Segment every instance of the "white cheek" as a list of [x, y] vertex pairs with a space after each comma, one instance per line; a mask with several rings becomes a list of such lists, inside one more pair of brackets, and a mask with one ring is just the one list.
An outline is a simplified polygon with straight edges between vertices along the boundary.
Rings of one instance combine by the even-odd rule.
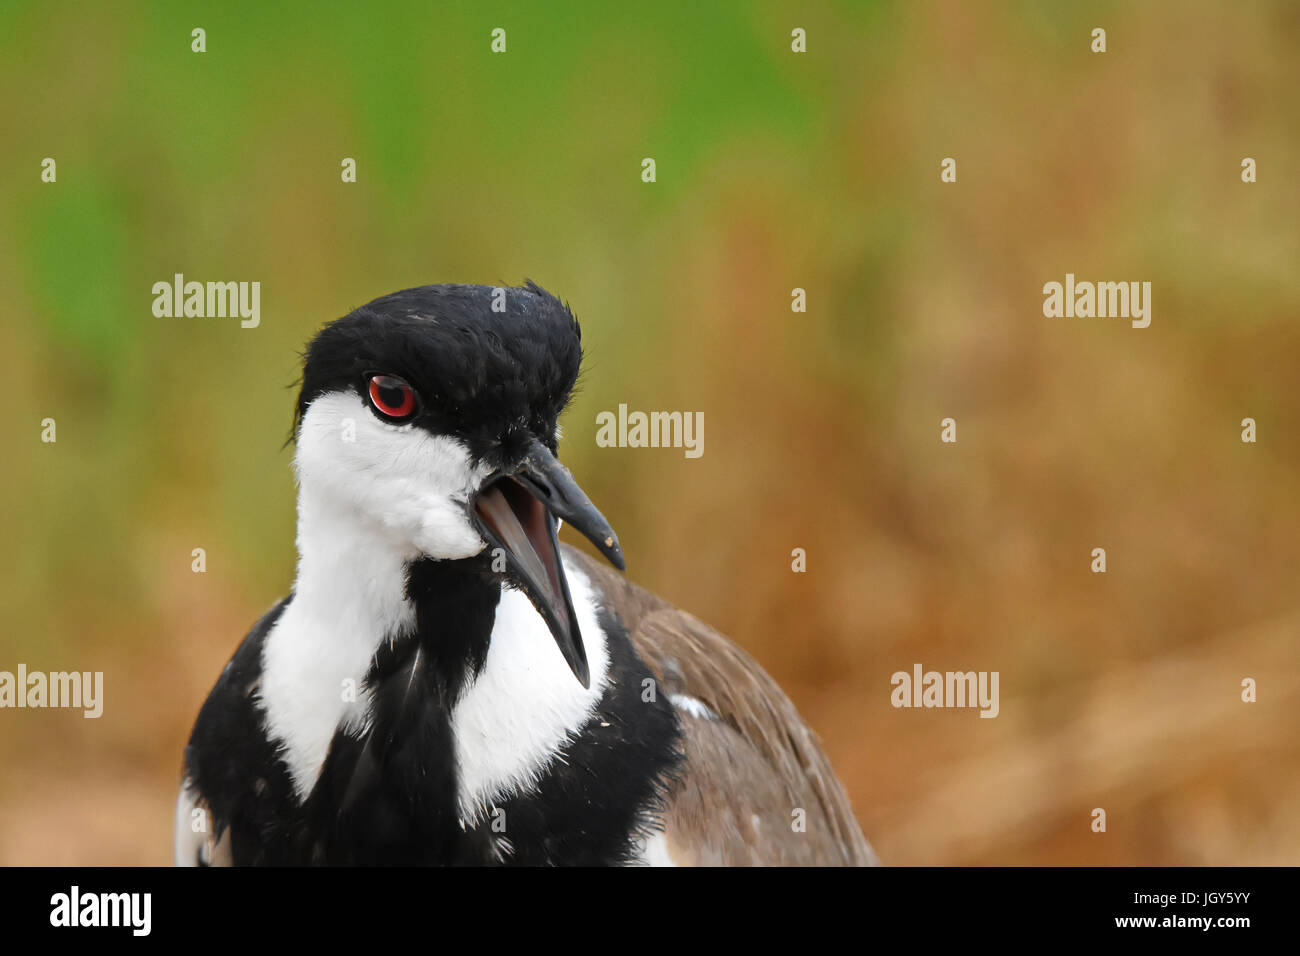
[[467, 501], [491, 470], [484, 464], [475, 465], [465, 445], [454, 438], [432, 435], [422, 429], [393, 425], [378, 420], [355, 393], [332, 392], [316, 398], [303, 416], [294, 463], [305, 495], [320, 499], [321, 506], [354, 511], [358, 518], [374, 523], [385, 533], [431, 557], [449, 559], [470, 557], [487, 547], [471, 523], [467, 513]]

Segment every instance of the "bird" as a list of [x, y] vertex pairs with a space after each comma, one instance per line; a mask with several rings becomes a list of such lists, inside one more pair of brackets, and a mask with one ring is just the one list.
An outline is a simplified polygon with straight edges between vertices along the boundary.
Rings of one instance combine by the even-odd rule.
[[[383, 296], [322, 327], [306, 347], [291, 436], [297, 488], [297, 569], [292, 590], [251, 627], [201, 706], [186, 747], [174, 822], [177, 865], [477, 865], [572, 866], [874, 865], [878, 862], [817, 737], [773, 679], [746, 652], [697, 618], [629, 581], [617, 534], [558, 458], [559, 420], [574, 390], [582, 362], [581, 328], [569, 306], [530, 280], [521, 286], [427, 285]], [[589, 540], [605, 564], [558, 540], [562, 522]]]

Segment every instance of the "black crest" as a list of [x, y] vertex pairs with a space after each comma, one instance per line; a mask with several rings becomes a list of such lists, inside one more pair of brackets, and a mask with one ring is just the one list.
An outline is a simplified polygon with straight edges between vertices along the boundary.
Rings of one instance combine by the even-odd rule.
[[381, 373], [402, 377], [418, 392], [422, 408], [413, 425], [463, 439], [476, 457], [490, 456], [498, 446], [508, 451], [516, 437], [535, 436], [554, 451], [554, 427], [575, 386], [582, 357], [579, 324], [566, 305], [531, 281], [519, 288], [450, 284], [424, 286], [382, 296], [324, 327], [307, 348], [293, 434], [310, 403], [323, 393], [347, 388], [361, 393], [370, 374]]

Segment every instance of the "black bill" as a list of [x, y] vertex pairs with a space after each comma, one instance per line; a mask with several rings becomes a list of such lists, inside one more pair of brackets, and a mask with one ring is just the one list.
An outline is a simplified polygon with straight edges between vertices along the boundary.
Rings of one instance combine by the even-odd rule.
[[584, 688], [590, 685], [589, 667], [558, 549], [557, 519], [565, 520], [589, 539], [614, 566], [623, 571], [625, 564], [616, 535], [567, 470], [545, 446], [535, 441], [516, 471], [489, 481], [471, 503], [471, 518], [489, 544], [502, 549], [507, 560], [522, 582], [525, 592], [545, 620], [565, 660]]

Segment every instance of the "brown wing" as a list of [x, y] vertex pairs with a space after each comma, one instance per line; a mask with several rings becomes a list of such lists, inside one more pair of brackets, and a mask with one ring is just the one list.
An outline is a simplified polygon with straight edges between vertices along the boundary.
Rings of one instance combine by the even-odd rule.
[[668, 855], [677, 865], [874, 865], [878, 863], [855, 818], [848, 799], [816, 737], [778, 686], [747, 653], [693, 616], [678, 609], [575, 550], [564, 547], [564, 561], [585, 571], [627, 628], [638, 653], [658, 677], [662, 691], [675, 703], [683, 726], [685, 765], [669, 796], [664, 828]]

